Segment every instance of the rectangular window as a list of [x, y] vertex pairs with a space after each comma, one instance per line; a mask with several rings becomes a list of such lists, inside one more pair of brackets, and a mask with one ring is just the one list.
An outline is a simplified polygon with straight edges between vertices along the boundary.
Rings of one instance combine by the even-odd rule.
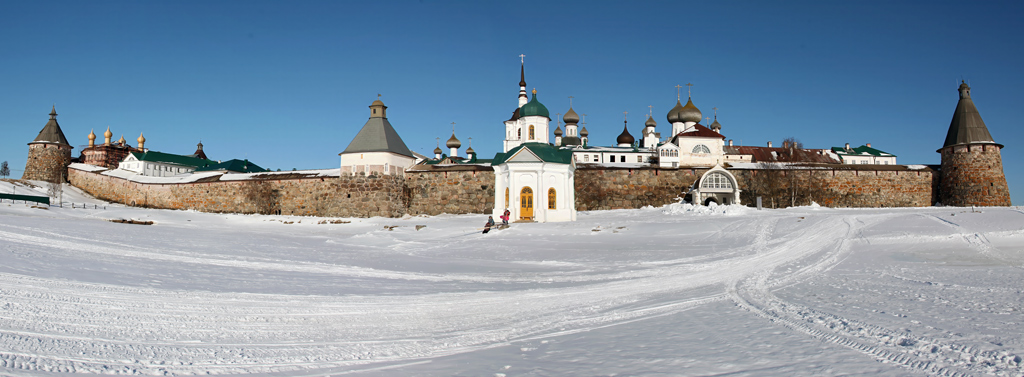
[[643, 156], [639, 155], [637, 157], [637, 161], [638, 163], [642, 163], [643, 162], [642, 157]]
[[594, 162], [599, 162], [600, 160], [599, 155], [596, 155], [595, 153], [594, 158]]
[[588, 162], [590, 161], [589, 156], [590, 155], [584, 155], [584, 162]]
[[609, 156], [609, 162], [615, 162], [615, 157], [616, 156], [613, 155]]

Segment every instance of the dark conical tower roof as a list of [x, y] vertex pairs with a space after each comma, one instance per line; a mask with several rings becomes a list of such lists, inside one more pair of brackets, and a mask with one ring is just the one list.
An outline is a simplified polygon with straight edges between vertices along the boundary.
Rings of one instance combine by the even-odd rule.
[[993, 139], [974, 104], [970, 96], [970, 87], [962, 81], [958, 89], [960, 98], [955, 110], [943, 147], [960, 144], [983, 143], [994, 143]]
[[51, 111], [49, 120], [41, 131], [32, 143], [51, 143], [71, 147], [56, 120], [57, 113], [54, 106]]
[[[342, 154], [352, 153], [373, 152], [389, 152], [410, 157], [414, 157], [413, 153], [408, 149], [406, 145], [397, 132], [390, 123], [387, 118], [381, 113], [376, 115], [372, 115], [353, 139]], [[383, 106], [383, 102], [379, 105], [371, 105], [371, 107]]]

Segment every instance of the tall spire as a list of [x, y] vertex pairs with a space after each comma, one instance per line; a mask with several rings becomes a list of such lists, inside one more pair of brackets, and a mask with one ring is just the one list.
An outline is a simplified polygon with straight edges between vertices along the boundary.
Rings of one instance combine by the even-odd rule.
[[521, 54], [520, 56], [521, 60], [521, 80], [519, 84], [520, 88], [519, 95], [519, 107], [521, 107], [529, 101], [527, 97], [525, 77], [524, 59], [525, 55]]

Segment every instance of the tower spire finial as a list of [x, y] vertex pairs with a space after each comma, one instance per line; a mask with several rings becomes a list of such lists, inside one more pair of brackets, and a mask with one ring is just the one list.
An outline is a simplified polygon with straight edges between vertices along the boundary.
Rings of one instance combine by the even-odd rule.
[[526, 85], [525, 78], [524, 58], [525, 56], [524, 54], [520, 54], [521, 62], [521, 80], [519, 84], [521, 88], [525, 89]]
[[677, 101], [681, 100], [680, 89], [683, 86], [679, 85], [674, 86], [677, 88]]
[[570, 100], [570, 109], [571, 107], [572, 109], [573, 103], [574, 96], [568, 96], [568, 97]]
[[624, 123], [627, 120], [628, 112], [629, 111], [624, 111]]
[[693, 85], [692, 83], [687, 83], [686, 85], [688, 88], [688, 98], [690, 98], [692, 96], [691, 89]]
[[653, 117], [653, 105], [652, 105], [647, 106], [649, 107], [649, 117]]
[[714, 112], [714, 119], [717, 120], [717, 107], [714, 107], [712, 108]]

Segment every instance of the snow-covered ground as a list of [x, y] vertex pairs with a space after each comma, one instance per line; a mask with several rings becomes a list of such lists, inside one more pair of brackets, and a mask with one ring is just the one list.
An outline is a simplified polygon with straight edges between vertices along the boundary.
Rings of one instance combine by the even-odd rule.
[[[68, 187], [64, 200], [90, 206], [41, 209], [20, 203], [0, 202], [0, 375], [62, 375], [74, 373], [157, 374], [214, 374], [403, 376], [848, 375], [1024, 375], [1024, 211], [1017, 208], [832, 209], [813, 207], [761, 211], [735, 206], [709, 208], [675, 204], [661, 208], [584, 212], [573, 223], [523, 224], [481, 235], [485, 215], [357, 219], [321, 224], [322, 218], [234, 215], [132, 208], [104, 204]], [[115, 224], [109, 219], [153, 220], [154, 225]], [[10, 183], [0, 182], [0, 192], [10, 192]]]

